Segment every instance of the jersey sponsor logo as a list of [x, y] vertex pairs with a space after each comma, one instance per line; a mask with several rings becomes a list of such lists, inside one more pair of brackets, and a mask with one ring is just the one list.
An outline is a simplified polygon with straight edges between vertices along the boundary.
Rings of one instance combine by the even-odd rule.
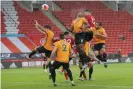
[[12, 68], [16, 68], [18, 67], [14, 64], [16, 63], [13, 63], [8, 67]]

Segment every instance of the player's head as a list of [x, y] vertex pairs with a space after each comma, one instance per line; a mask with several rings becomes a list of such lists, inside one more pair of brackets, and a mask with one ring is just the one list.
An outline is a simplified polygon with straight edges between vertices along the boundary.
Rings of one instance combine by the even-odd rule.
[[81, 18], [84, 17], [84, 12], [80, 12], [77, 14], [77, 18]]
[[63, 40], [64, 38], [64, 34], [60, 34], [60, 39]]
[[97, 29], [98, 29], [102, 27], [102, 22], [96, 22], [95, 26], [96, 28]]
[[51, 30], [51, 26], [50, 25], [46, 25], [43, 27], [47, 30]]
[[70, 33], [66, 31], [65, 33], [64, 31], [64, 36], [68, 36], [69, 34]]
[[85, 15], [89, 15], [93, 13], [92, 12], [90, 9], [85, 9], [84, 12]]

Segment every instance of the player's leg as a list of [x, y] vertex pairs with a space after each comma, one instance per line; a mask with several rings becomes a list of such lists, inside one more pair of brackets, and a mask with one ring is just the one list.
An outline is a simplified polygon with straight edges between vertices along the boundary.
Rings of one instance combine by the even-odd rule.
[[44, 59], [43, 68], [44, 72], [48, 73], [47, 72], [46, 70], [47, 58], [46, 57], [42, 58]]
[[69, 63], [63, 63], [62, 65], [65, 71], [66, 70], [67, 71], [69, 78], [71, 81], [72, 86], [75, 86], [75, 82], [74, 84], [72, 73], [70, 69], [69, 68]]
[[53, 65], [54, 61], [52, 61], [54, 60], [50, 61], [48, 65], [49, 66], [48, 70], [49, 68], [49, 79], [53, 78], [51, 76], [51, 69]]
[[51, 61], [50, 60], [51, 51], [44, 48], [44, 52], [46, 57], [47, 62], [48, 62], [46, 66], [46, 69], [49, 74], [49, 77], [51, 73], [50, 72], [48, 69]]
[[89, 69], [89, 80], [92, 80], [93, 68], [93, 63], [91, 61], [88, 65]]
[[29, 59], [35, 54], [38, 52], [40, 53], [42, 51], [43, 47], [44, 46], [38, 46], [40, 47], [36, 47], [27, 57], [26, 55], [27, 59]]
[[54, 86], [57, 86], [56, 81], [56, 74], [55, 69], [58, 69], [61, 65], [62, 64], [56, 61], [54, 61], [53, 65], [51, 67], [51, 76]]
[[[101, 49], [104, 48], [103, 45], [103, 43], [99, 43], [94, 45], [94, 49], [95, 51], [94, 52], [96, 56], [100, 61], [104, 63], [104, 67], [107, 68], [107, 63], [105, 62], [104, 61], [103, 57], [102, 58], [103, 55], [100, 53]], [[107, 57], [106, 54], [104, 56], [106, 57]]]
[[94, 53], [97, 58], [101, 61], [102, 61], [102, 56], [100, 55], [100, 51], [101, 47], [100, 49], [100, 44], [94, 44]]
[[[79, 54], [80, 61], [81, 61], [83, 65], [85, 65], [85, 61], [83, 61], [85, 56], [84, 55], [83, 50], [84, 46], [84, 42], [85, 34], [83, 31], [83, 33], [79, 33], [75, 35], [75, 40], [76, 48]], [[85, 78], [86, 78], [84, 70], [80, 69], [83, 71], [80, 71], [80, 74], [79, 79], [83, 79], [82, 78], [83, 73]]]
[[[80, 70], [79, 80], [83, 81], [85, 78], [86, 80], [86, 75], [85, 71], [81, 71], [82, 70], [82, 66], [83, 66], [81, 61], [79, 61], [79, 68]], [[83, 74], [84, 79], [82, 77]]]
[[104, 65], [107, 69], [108, 64], [107, 66], [107, 55], [105, 46], [104, 43], [101, 50], [102, 54], [102, 59], [104, 63]]
[[66, 70], [64, 70], [64, 75], [67, 82], [68, 80], [68, 74]]
[[[62, 72], [64, 72], [64, 75], [67, 82], [68, 80], [68, 74], [66, 70], [65, 71], [63, 67], [61, 71]], [[70, 57], [69, 60], [70, 61], [73, 59]]]

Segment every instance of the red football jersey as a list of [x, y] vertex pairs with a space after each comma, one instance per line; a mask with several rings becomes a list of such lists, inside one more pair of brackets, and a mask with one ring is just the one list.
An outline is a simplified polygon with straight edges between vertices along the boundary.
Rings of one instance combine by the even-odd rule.
[[88, 24], [91, 26], [89, 27], [94, 27], [95, 25], [95, 20], [94, 16], [90, 15], [87, 15], [86, 18], [88, 22]]
[[69, 43], [71, 44], [71, 46], [72, 48], [74, 44], [74, 40], [72, 36], [68, 36], [67, 38], [66, 36], [64, 40]]

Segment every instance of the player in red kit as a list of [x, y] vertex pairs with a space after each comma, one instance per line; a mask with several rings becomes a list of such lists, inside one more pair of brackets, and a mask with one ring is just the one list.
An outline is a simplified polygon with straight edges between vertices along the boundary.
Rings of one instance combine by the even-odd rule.
[[91, 12], [92, 14], [92, 11], [88, 9], [86, 9], [85, 11], [84, 9], [85, 18], [87, 19], [88, 23], [90, 25], [90, 29], [92, 27], [95, 27], [95, 18], [96, 17], [92, 16]]
[[65, 39], [64, 40], [69, 43], [70, 43], [72, 48], [73, 48], [74, 43], [75, 43], [74, 39], [70, 33], [68, 32], [64, 32]]

